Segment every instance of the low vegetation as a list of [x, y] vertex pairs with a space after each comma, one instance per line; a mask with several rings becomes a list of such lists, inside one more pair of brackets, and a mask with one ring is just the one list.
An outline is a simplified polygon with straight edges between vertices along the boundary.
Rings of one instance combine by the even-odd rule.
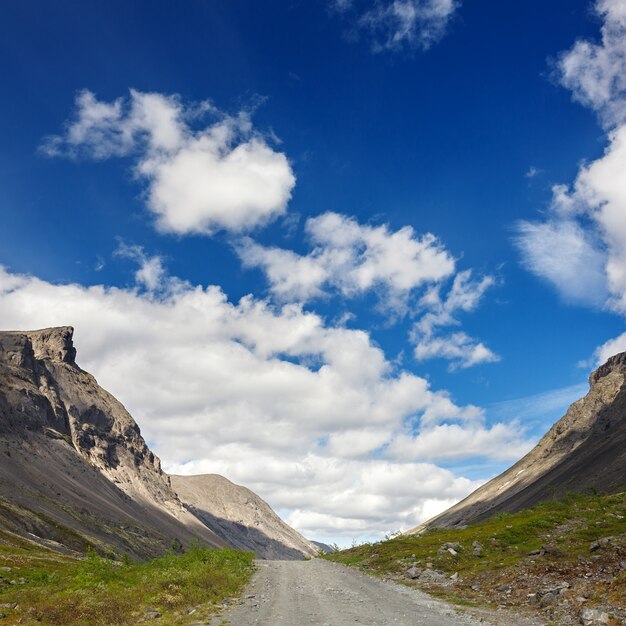
[[464, 605], [526, 606], [531, 610], [541, 610], [551, 619], [566, 623], [586, 609], [603, 612], [617, 623], [626, 618], [626, 494], [604, 495], [595, 494], [571, 495], [558, 500], [551, 500], [515, 514], [498, 514], [488, 520], [457, 530], [434, 529], [417, 536], [401, 536], [377, 543], [358, 546], [325, 556], [325, 558], [359, 568], [365, 572], [423, 588]]
[[206, 617], [221, 607], [226, 598], [237, 595], [253, 572], [253, 553], [232, 549], [207, 549], [197, 546], [181, 554], [171, 553], [147, 562], [134, 562], [127, 558], [120, 561], [103, 557], [90, 550], [84, 558], [44, 549], [14, 535], [0, 532], [0, 623], [17, 624], [82, 625], [131, 625], [146, 620], [153, 625], [184, 624]]

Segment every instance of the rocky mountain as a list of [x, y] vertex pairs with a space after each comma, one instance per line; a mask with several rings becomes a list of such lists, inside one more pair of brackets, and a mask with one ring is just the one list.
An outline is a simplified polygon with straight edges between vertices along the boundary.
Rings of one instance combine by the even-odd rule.
[[[147, 446], [136, 423], [120, 402], [98, 385], [94, 377], [76, 365], [71, 326], [24, 332], [0, 332], [0, 531], [0, 541], [15, 533], [52, 548], [84, 551], [89, 545], [105, 552], [124, 552], [143, 557], [156, 555], [171, 547], [183, 546], [197, 540], [213, 546], [232, 544], [253, 548], [254, 542], [235, 541], [237, 534], [229, 526], [227, 534], [219, 524], [207, 525], [183, 505], [158, 459]], [[267, 554], [279, 553], [284, 540], [283, 557], [299, 558], [310, 553], [308, 543], [278, 519], [265, 503], [243, 488], [223, 489], [216, 478], [213, 482], [221, 495], [211, 498], [204, 488], [205, 499], [215, 503], [221, 497], [222, 509], [206, 507], [205, 518], [210, 512], [237, 511], [237, 520], [249, 521], [263, 532], [273, 530], [268, 542], [277, 544]], [[250, 503], [250, 512], [245, 511], [246, 502]]]
[[233, 483], [220, 475], [209, 474], [193, 476], [170, 476], [172, 486], [188, 509], [218, 535], [227, 540], [229, 544], [242, 549], [255, 551], [258, 558], [271, 559], [300, 559], [304, 556], [313, 556], [320, 552], [318, 548], [281, 520], [266, 502], [247, 488]]
[[196, 538], [216, 547], [225, 543], [184, 508], [161, 469], [159, 460], [148, 448], [135, 421], [115, 398], [99, 386], [93, 376], [79, 368], [75, 361], [76, 352], [72, 342], [73, 328], [65, 327], [29, 332], [0, 332], [0, 523], [6, 528], [43, 542], [53, 542], [79, 550], [91, 546], [147, 556], [161, 553], [173, 544], [186, 544]]
[[475, 491], [465, 499], [441, 514], [409, 532], [416, 533], [430, 527], [454, 528], [484, 519], [498, 512], [514, 512], [567, 492], [582, 492], [592, 490], [609, 493], [626, 491], [626, 352], [614, 356], [592, 373], [589, 379], [590, 390], [586, 396], [571, 405], [564, 417], [557, 421], [536, 447], [509, 469]]

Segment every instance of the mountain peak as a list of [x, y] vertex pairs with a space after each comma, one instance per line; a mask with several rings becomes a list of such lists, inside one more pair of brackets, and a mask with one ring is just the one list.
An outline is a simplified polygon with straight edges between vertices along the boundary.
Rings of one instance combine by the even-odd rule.
[[591, 387], [602, 378], [612, 373], [617, 371], [623, 374], [626, 374], [626, 352], [621, 352], [611, 357], [594, 371], [590, 374], [589, 381]]
[[73, 338], [74, 328], [70, 326], [63, 326], [24, 332], [31, 341], [34, 355], [36, 359], [45, 359], [53, 361], [59, 361], [75, 365], [76, 351], [73, 342]]

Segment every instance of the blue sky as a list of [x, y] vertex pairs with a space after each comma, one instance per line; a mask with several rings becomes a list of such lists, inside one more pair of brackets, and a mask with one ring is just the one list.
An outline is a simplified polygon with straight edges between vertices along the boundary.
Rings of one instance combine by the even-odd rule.
[[210, 1], [81, 3], [8, 0], [0, 21], [0, 70], [2, 75], [0, 169], [0, 316], [3, 328], [74, 324], [80, 362], [128, 406], [168, 469], [184, 472], [218, 471], [255, 489], [309, 537], [343, 540], [413, 526], [518, 458], [582, 391], [590, 367], [624, 347], [625, 216], [626, 4], [623, 0], [506, 3], [441, 0], [245, 2]]

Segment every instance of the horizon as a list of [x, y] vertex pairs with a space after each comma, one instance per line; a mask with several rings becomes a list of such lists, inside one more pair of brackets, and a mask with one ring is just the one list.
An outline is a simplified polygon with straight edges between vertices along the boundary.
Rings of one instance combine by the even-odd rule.
[[586, 389], [589, 371], [626, 346], [626, 0], [531, 2], [513, 8], [494, 1], [356, 0], [232, 5], [226, 1], [127, 5], [121, 0], [80, 12], [72, 0], [7, 2], [0, 25], [0, 65], [6, 89], [1, 108], [0, 188], [3, 227], [0, 231], [0, 318], [3, 331], [73, 325], [79, 363], [127, 407], [168, 473], [216, 473], [251, 489], [308, 539], [344, 546], [410, 529], [453, 504], [522, 457]]

